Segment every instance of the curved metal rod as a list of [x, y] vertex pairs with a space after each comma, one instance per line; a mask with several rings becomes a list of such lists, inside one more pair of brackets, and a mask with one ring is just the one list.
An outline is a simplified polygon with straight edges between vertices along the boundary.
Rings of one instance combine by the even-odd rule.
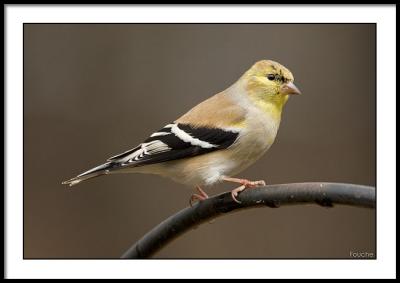
[[223, 193], [196, 204], [192, 207], [188, 207], [169, 217], [150, 231], [134, 244], [123, 254], [121, 258], [147, 258], [151, 256], [167, 244], [181, 235], [193, 227], [210, 220], [236, 210], [248, 208], [261, 207], [266, 207], [276, 208], [282, 205], [289, 205], [315, 203], [322, 206], [331, 207], [335, 204], [349, 205], [353, 206], [371, 208], [375, 208], [375, 188], [367, 186], [353, 184], [335, 183], [294, 183], [290, 184], [280, 184], [245, 190], [237, 197], [241, 202], [240, 204], [233, 201], [230, 192]]

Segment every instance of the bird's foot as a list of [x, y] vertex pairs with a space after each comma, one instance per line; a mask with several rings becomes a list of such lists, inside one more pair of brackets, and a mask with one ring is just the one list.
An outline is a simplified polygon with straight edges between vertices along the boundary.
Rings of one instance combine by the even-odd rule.
[[223, 180], [225, 181], [237, 183], [241, 184], [241, 186], [231, 191], [231, 195], [233, 200], [238, 203], [242, 203], [239, 201], [238, 201], [236, 197], [237, 197], [239, 193], [245, 190], [250, 188], [254, 188], [267, 185], [266, 184], [266, 182], [264, 180], [252, 181], [246, 179], [242, 179], [225, 177]]
[[209, 196], [198, 186], [196, 186], [196, 188], [199, 193], [200, 194], [193, 194], [190, 198], [189, 203], [192, 208], [193, 205], [194, 200], [203, 201], [209, 198]]

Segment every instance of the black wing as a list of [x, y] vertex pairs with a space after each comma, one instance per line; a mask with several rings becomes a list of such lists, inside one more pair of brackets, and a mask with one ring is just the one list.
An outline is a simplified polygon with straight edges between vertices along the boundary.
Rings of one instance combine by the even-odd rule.
[[175, 160], [199, 155], [226, 148], [233, 144], [236, 140], [238, 136], [238, 132], [224, 130], [219, 128], [197, 127], [187, 124], [174, 123], [166, 126], [153, 134], [141, 144], [135, 148], [113, 157], [107, 160], [117, 163], [123, 166], [127, 165], [132, 166], [139, 166]]

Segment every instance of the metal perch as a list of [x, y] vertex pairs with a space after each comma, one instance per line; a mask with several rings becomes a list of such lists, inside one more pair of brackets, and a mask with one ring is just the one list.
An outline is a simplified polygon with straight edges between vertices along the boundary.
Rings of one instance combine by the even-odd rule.
[[266, 207], [276, 208], [282, 205], [289, 205], [315, 203], [322, 206], [331, 207], [335, 204], [349, 205], [358, 207], [375, 208], [375, 188], [367, 186], [351, 184], [337, 183], [293, 183], [291, 184], [285, 184], [269, 185], [264, 187], [247, 190], [239, 194], [238, 199], [242, 203], [236, 203], [232, 198], [230, 192], [223, 193], [196, 204], [192, 207], [188, 207], [169, 217], [146, 234], [123, 254], [121, 258], [148, 258], [174, 239], [178, 237], [193, 227], [210, 220], [236, 210], [248, 208], [261, 207]]

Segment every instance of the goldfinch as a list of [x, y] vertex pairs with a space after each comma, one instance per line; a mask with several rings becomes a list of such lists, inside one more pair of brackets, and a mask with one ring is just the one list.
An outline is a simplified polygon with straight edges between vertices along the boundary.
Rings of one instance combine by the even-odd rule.
[[273, 143], [277, 134], [281, 119], [282, 110], [290, 95], [297, 95], [301, 93], [293, 83], [294, 77], [288, 69], [279, 63], [269, 60], [262, 60], [257, 62], [232, 85], [225, 90], [200, 103], [178, 119], [150, 135], [144, 142], [129, 150], [108, 159], [105, 163], [62, 183], [72, 186], [88, 179], [102, 175], [114, 173], [144, 173], [155, 174], [170, 178], [177, 182], [197, 188], [199, 194], [193, 194], [190, 200], [191, 205], [194, 200], [204, 200], [209, 196], [200, 188], [224, 181], [238, 183], [239, 187], [232, 190], [232, 197], [236, 202], [238, 193], [248, 188], [266, 185], [264, 181], [251, 181], [233, 177], [259, 159], [270, 147]]

